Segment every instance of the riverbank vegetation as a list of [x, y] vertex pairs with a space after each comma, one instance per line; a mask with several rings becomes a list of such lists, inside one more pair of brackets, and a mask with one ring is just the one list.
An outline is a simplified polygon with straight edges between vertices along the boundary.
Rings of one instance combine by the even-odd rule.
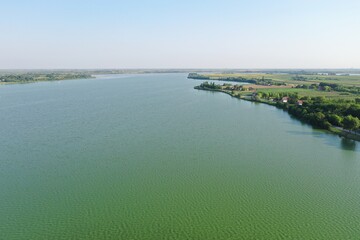
[[80, 79], [91, 78], [92, 76], [91, 74], [78, 72], [27, 72], [23, 73], [19, 72], [14, 72], [16, 73], [6, 73], [0, 74], [0, 83], [27, 83], [43, 81], [55, 81], [73, 79]]
[[[266, 77], [256, 72], [257, 79], [261, 81], [251, 84], [241, 83], [239, 77], [236, 85], [228, 84], [218, 84], [205, 82], [194, 88], [197, 89], [224, 92], [234, 97], [246, 100], [264, 103], [275, 106], [284, 110], [294, 117], [315, 127], [321, 128], [360, 141], [360, 76], [342, 76], [332, 75], [330, 80], [324, 78], [324, 75], [319, 75], [319, 79], [308, 82], [309, 78], [314, 79], [314, 75], [310, 75], [299, 83], [299, 74], [287, 76], [282, 85], [277, 84], [273, 86], [273, 81], [278, 81], [278, 77], [274, 80], [268, 76]], [[229, 81], [226, 75], [216, 74], [216, 80], [220, 80]], [[215, 80], [213, 74], [208, 75], [201, 75], [201, 79]], [[264, 79], [269, 79], [269, 84], [265, 86], [261, 80]], [[248, 73], [248, 80], [254, 79], [254, 75]], [[347, 77], [351, 78], [344, 81], [348, 84], [343, 84], [342, 79]], [[189, 75], [189, 77], [197, 79], [195, 75]], [[337, 83], [331, 83], [331, 81], [337, 81]], [[229, 79], [234, 79], [232, 75]]]

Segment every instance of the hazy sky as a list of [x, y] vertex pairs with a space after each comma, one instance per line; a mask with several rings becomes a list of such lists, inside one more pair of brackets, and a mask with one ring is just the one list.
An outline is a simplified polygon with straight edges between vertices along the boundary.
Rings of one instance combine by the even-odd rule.
[[15, 68], [360, 68], [360, 0], [202, 0], [147, 0], [130, 1], [100, 0], [42, 0], [0, 0], [0, 69]]

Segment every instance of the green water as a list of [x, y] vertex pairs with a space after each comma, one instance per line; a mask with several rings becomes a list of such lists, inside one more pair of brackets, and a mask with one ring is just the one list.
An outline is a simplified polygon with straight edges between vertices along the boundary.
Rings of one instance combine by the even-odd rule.
[[270, 106], [238, 100], [224, 94], [193, 90], [199, 82], [187, 79], [185, 74], [142, 75], [102, 77], [97, 79], [0, 86], [0, 239], [360, 239], [360, 144], [314, 129], [290, 117], [287, 113]]

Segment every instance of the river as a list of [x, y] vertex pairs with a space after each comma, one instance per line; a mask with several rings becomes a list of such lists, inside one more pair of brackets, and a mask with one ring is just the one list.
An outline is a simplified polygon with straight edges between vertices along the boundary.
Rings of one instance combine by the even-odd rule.
[[186, 78], [187, 74], [104, 75], [95, 79], [72, 80], [0, 86], [0, 203], [0, 239], [295, 239], [347, 239], [360, 237], [360, 147], [357, 143], [311, 127], [292, 118], [285, 112], [272, 106], [239, 100], [225, 94], [194, 90], [199, 81]]

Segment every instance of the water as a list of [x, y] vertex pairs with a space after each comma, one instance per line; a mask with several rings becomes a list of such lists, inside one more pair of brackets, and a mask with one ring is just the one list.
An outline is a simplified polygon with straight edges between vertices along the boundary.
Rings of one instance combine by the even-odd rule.
[[185, 74], [149, 74], [145, 75], [122, 75], [95, 79], [0, 86], [0, 118], [2, 125], [0, 129], [0, 239], [292, 239], [347, 239], [360, 237], [360, 144], [311, 128], [290, 117], [287, 113], [270, 106], [239, 100], [224, 94], [193, 90], [199, 81], [187, 79]]

